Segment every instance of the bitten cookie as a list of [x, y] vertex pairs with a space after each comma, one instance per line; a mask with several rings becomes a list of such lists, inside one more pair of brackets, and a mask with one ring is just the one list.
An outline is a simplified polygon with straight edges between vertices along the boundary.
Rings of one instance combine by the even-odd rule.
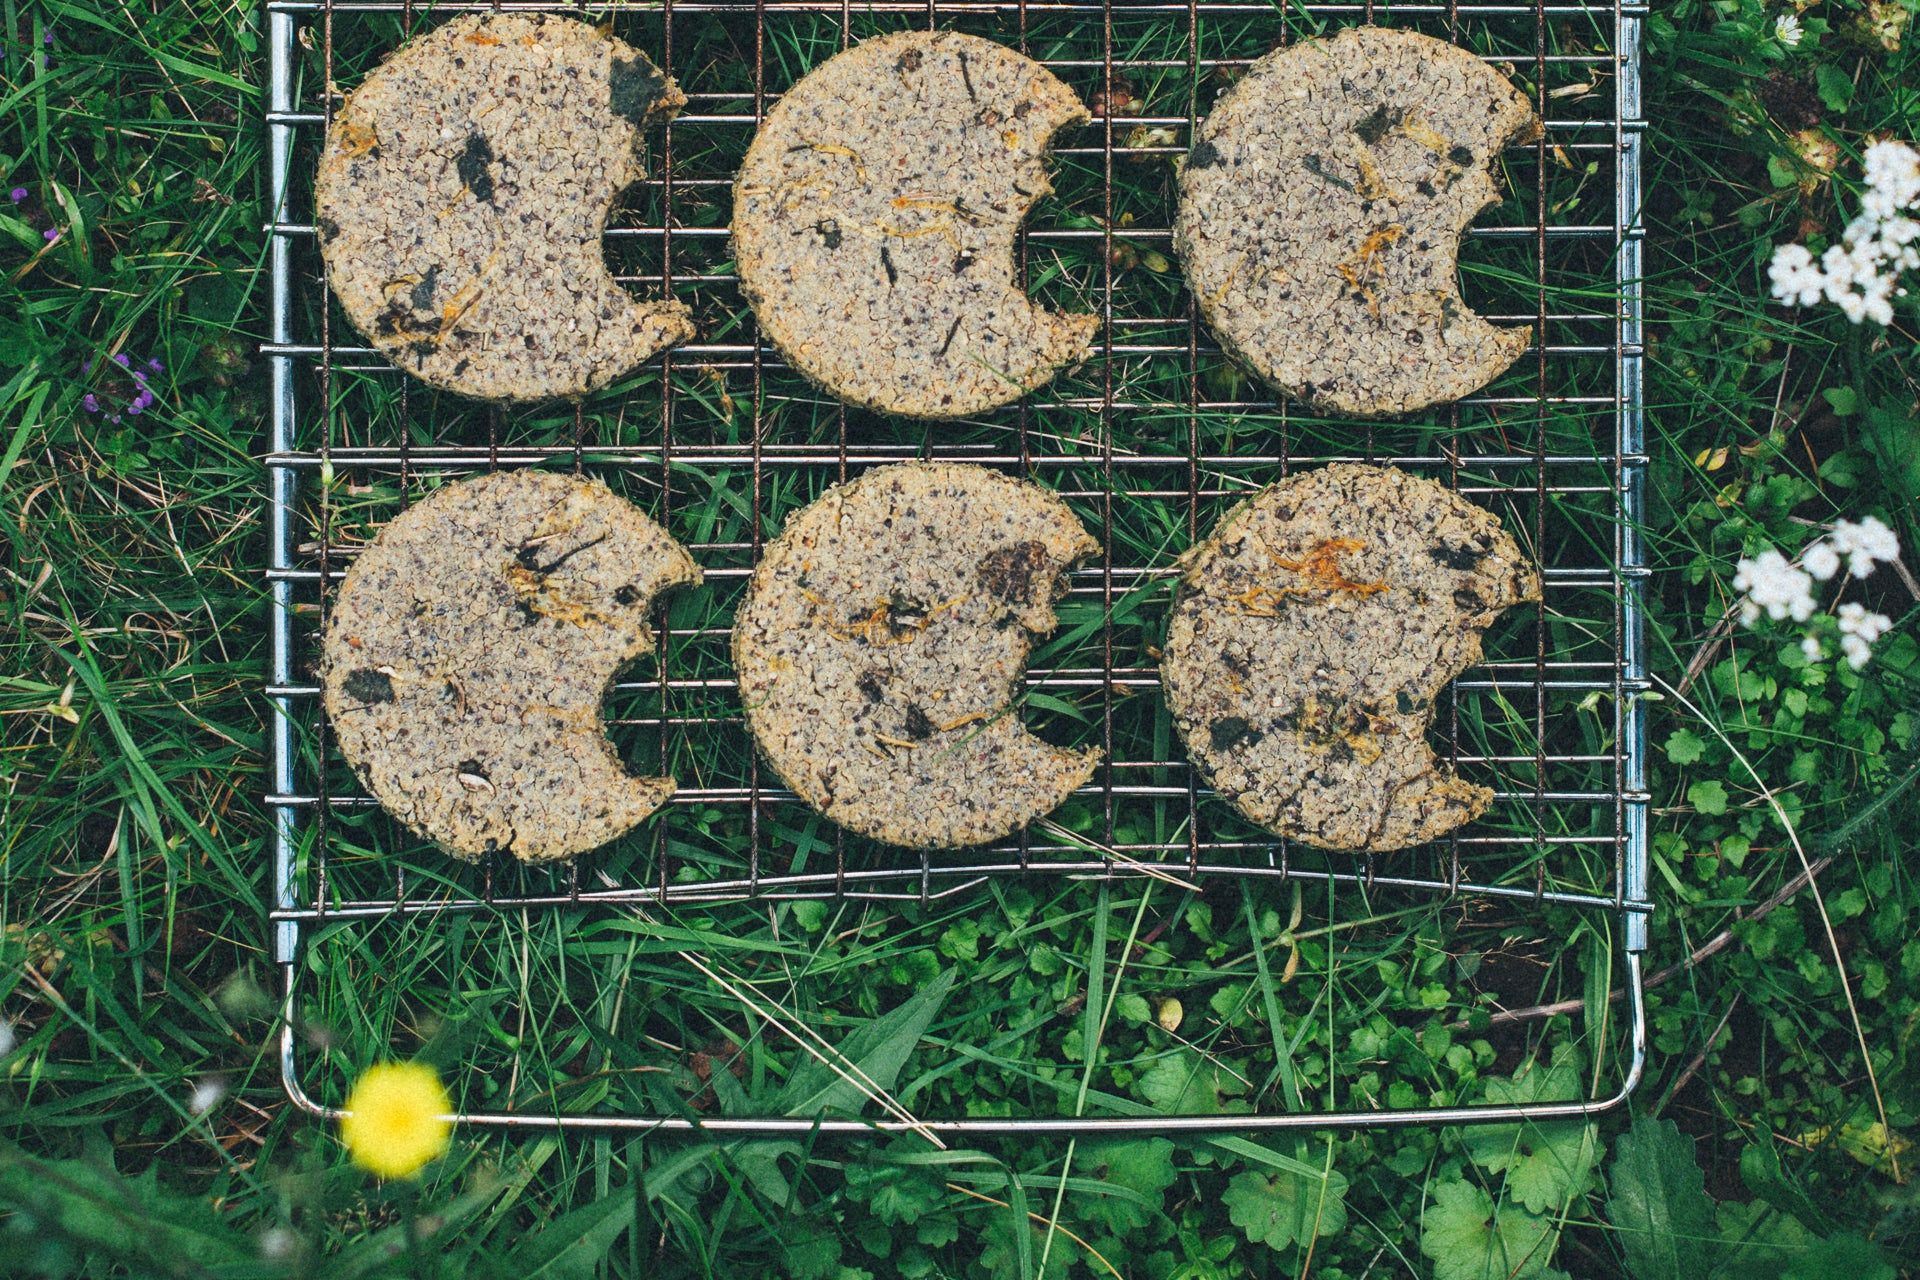
[[1493, 792], [1453, 776], [1426, 745], [1438, 691], [1482, 657], [1481, 636], [1504, 609], [1540, 597], [1540, 577], [1495, 516], [1439, 485], [1389, 468], [1336, 464], [1270, 486], [1226, 516], [1212, 536], [1185, 556], [1161, 667], [1166, 697], [1190, 755], [1219, 793], [1255, 823], [1275, 833], [1320, 847], [1358, 851], [1393, 850], [1436, 838], [1483, 813]]
[[576, 20], [542, 15], [478, 14], [459, 18], [414, 38], [368, 75], [341, 107], [327, 135], [315, 191], [315, 217], [331, 286], [351, 321], [386, 358], [433, 386], [492, 402], [579, 396], [605, 385], [694, 333], [688, 309], [675, 301], [641, 302], [607, 271], [601, 241], [616, 194], [645, 174], [641, 151], [644, 130], [671, 117], [686, 101], [675, 84], [639, 51]]
[[961, 847], [1002, 839], [1052, 809], [1092, 776], [1099, 753], [1054, 747], [1029, 734], [1012, 704], [1034, 639], [1053, 630], [1063, 571], [1098, 548], [1066, 505], [1048, 490], [977, 466], [939, 463], [904, 463], [877, 468], [831, 490], [790, 518], [757, 567], [734, 627], [733, 650], [748, 727], [775, 772], [809, 805], [849, 830], [894, 844], [920, 848]]
[[323, 636], [323, 700], [346, 759], [376, 799], [406, 826], [463, 859], [503, 850], [528, 863], [570, 857], [619, 836], [655, 810], [674, 792], [673, 779], [629, 776], [603, 730], [601, 704], [616, 673], [653, 643], [647, 618], [659, 591], [700, 581], [700, 569], [664, 529], [596, 480], [527, 470], [496, 473], [446, 487], [394, 518], [348, 568]]
[[875, 37], [829, 60], [792, 87], [768, 113], [737, 175], [732, 235], [741, 285], [767, 338], [807, 377], [849, 404], [906, 416], [938, 419], [981, 413], [1012, 402], [1086, 355], [1098, 322], [1094, 316], [1055, 314], [1033, 304], [1016, 280], [1015, 235], [1033, 203], [1052, 190], [1047, 171], [1048, 143], [1058, 129], [1089, 118], [1071, 89], [1037, 63], [988, 40], [950, 32], [918, 32]]
[[1464, 306], [1456, 277], [1459, 239], [1479, 212], [1500, 199], [1491, 164], [1505, 145], [1537, 139], [1542, 124], [1521, 94], [1488, 64], [1445, 42], [1410, 32], [1360, 27], [1273, 52], [1255, 63], [1201, 124], [1182, 172], [1174, 241], [1200, 312], [1224, 347], [1282, 393], [1321, 410], [1362, 417], [1407, 413], [1467, 396], [1497, 377], [1528, 347], [1531, 329], [1494, 327]]

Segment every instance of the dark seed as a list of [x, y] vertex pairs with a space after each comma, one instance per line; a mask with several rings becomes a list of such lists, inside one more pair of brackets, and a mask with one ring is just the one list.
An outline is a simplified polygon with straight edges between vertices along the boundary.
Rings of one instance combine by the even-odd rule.
[[1189, 169], [1204, 169], [1216, 166], [1222, 161], [1222, 152], [1211, 140], [1202, 139], [1191, 150], [1188, 162]]
[[1026, 540], [990, 552], [979, 562], [978, 575], [984, 589], [999, 600], [1012, 605], [1028, 605], [1036, 602], [1048, 588], [1049, 564], [1045, 546], [1038, 541]]
[[918, 706], [910, 705], [905, 714], [905, 734], [912, 741], [923, 741], [929, 738], [937, 731], [937, 727]]
[[614, 58], [609, 67], [610, 107], [614, 113], [636, 125], [644, 127], [658, 106], [666, 88], [666, 75], [644, 58], [625, 60]]
[[411, 292], [410, 300], [414, 310], [431, 310], [433, 298], [441, 268], [439, 264], [434, 264], [428, 268]]
[[1443, 544], [1430, 548], [1430, 556], [1436, 563], [1455, 570], [1470, 571], [1483, 562], [1490, 553], [1473, 545], [1449, 546]]
[[1263, 732], [1257, 729], [1243, 717], [1225, 717], [1211, 724], [1209, 731], [1212, 747], [1217, 751], [1228, 751], [1243, 744], [1250, 746], [1257, 744], [1264, 736]]
[[468, 137], [456, 162], [456, 171], [463, 185], [481, 202], [491, 203], [494, 195], [494, 183], [488, 167], [496, 159], [487, 140], [479, 132], [472, 132]]
[[1362, 142], [1370, 146], [1376, 145], [1401, 121], [1402, 113], [1394, 110], [1383, 103], [1363, 119], [1354, 130]]
[[343, 682], [343, 691], [350, 697], [362, 703], [391, 703], [396, 699], [390, 677], [383, 672], [370, 668], [361, 668], [348, 673]]

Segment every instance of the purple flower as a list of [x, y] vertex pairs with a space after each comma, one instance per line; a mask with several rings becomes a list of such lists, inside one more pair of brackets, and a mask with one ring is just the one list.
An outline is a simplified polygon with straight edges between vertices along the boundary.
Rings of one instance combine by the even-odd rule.
[[157, 358], [152, 358], [147, 363], [147, 368], [153, 373], [160, 373], [164, 371], [164, 366], [161, 360]]
[[11, 202], [15, 204], [21, 203], [27, 199], [29, 194], [28, 189], [24, 187], [16, 187], [11, 190], [9, 194]]
[[130, 358], [125, 352], [115, 354], [112, 358], [112, 361], [123, 368], [128, 368], [131, 362]]
[[43, 34], [43, 45], [50, 48], [56, 43], [52, 28], [47, 28]]
[[48, 228], [43, 233], [43, 239], [50, 244], [58, 240], [60, 236], [60, 231], [56, 228]]
[[93, 359], [89, 358], [83, 361], [82, 370], [84, 374], [90, 374], [94, 364]]
[[134, 370], [131, 376], [136, 383], [144, 384], [147, 379], [147, 374], [142, 370]]
[[97, 394], [89, 392], [83, 396], [83, 406], [88, 413], [99, 414], [101, 407]]
[[127, 407], [126, 413], [130, 415], [141, 415], [146, 407], [137, 400]]
[[135, 409], [143, 409], [155, 403], [155, 395], [150, 390], [143, 390], [135, 399], [133, 403]]

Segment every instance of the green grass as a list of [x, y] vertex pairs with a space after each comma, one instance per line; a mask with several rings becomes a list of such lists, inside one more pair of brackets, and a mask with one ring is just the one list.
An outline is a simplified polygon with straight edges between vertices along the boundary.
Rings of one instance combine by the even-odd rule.
[[[1877, 1110], [1818, 912], [1806, 894], [1753, 923], [1741, 918], [1800, 868], [1768, 793], [1815, 856], [1892, 1129], [1914, 1135], [1919, 893], [1903, 855], [1916, 741], [1912, 599], [1884, 572], [1856, 590], [1901, 623], [1864, 674], [1807, 667], [1785, 631], [1734, 632], [1677, 699], [1653, 700], [1654, 967], [1733, 926], [1734, 944], [1653, 992], [1649, 1073], [1627, 1117], [1598, 1126], [1129, 1141], [693, 1140], [624, 1134], [499, 1136], [468, 1129], [418, 1186], [376, 1186], [279, 1091], [279, 983], [270, 928], [266, 549], [264, 11], [156, 0], [106, 6], [0, 0], [7, 45], [0, 167], [31, 199], [0, 209], [8, 324], [0, 327], [0, 526], [8, 539], [0, 750], [0, 1011], [19, 1041], [0, 1061], [0, 1254], [17, 1274], [432, 1274], [918, 1276], [1257, 1275], [1650, 1275], [1641, 1193], [1693, 1155], [1720, 1214], [1676, 1192], [1663, 1212], [1698, 1236], [1753, 1241], [1753, 1268], [1835, 1265], [1860, 1278], [1912, 1258], [1915, 1199], [1874, 1149]], [[1623, 1069], [1619, 937], [1605, 913], [1307, 882], [1072, 880], [1040, 873], [941, 898], [702, 905], [499, 909], [329, 920], [304, 926], [292, 1036], [303, 1087], [330, 1104], [378, 1057], [423, 1055], [465, 1106], [546, 1114], [749, 1115], [861, 1106], [794, 1038], [817, 1032], [921, 1117], [1398, 1107], [1613, 1089]], [[1035, 667], [1150, 672], [1166, 604], [1161, 571], [1238, 496], [1289, 466], [1335, 453], [1459, 458], [1458, 477], [1551, 567], [1604, 569], [1616, 533], [1602, 493], [1536, 502], [1534, 453], [1604, 453], [1613, 428], [1606, 404], [1536, 407], [1533, 397], [1609, 395], [1606, 356], [1524, 360], [1478, 403], [1423, 421], [1369, 425], [1251, 407], [1259, 392], [1221, 360], [1188, 363], [1186, 305], [1165, 239], [1175, 146], [1117, 158], [1107, 187], [1098, 124], [1068, 139], [1035, 229], [1116, 233], [1029, 241], [1028, 281], [1052, 306], [1113, 310], [1117, 342], [1157, 349], [1089, 363], [1017, 411], [933, 430], [848, 411], [738, 353], [670, 358], [583, 405], [494, 415], [369, 367], [298, 375], [298, 449], [331, 457], [299, 473], [296, 567], [318, 569], [317, 541], [349, 547], [444, 476], [435, 449], [524, 450], [607, 477], [725, 575], [671, 603], [666, 641], [609, 703], [621, 752], [694, 788], [746, 787], [756, 775], [725, 678], [725, 629], [758, 540], [859, 461], [926, 448], [1007, 459], [1066, 494], [1121, 571], [1082, 575]], [[1853, 198], [1780, 166], [1809, 110], [1845, 150], [1873, 131], [1920, 135], [1912, 56], [1827, 32], [1777, 70], [1758, 10], [1680, 6], [1652, 23], [1647, 116], [1651, 658], [1669, 689], [1711, 644], [1738, 554], [1807, 540], [1804, 522], [1876, 512], [1912, 531], [1913, 310], [1885, 336], [1764, 302], [1771, 244], [1840, 225]], [[1489, 637], [1500, 688], [1463, 688], [1443, 715], [1476, 778], [1509, 791], [1607, 788], [1616, 712], [1607, 693], [1531, 696], [1532, 663], [1611, 661], [1612, 589], [1568, 586]], [[1117, 779], [1174, 787], [1172, 796], [1077, 798], [1032, 838], [1035, 863], [1117, 844], [1180, 867], [1187, 838], [1254, 840], [1221, 806], [1188, 807], [1178, 746], [1154, 691], [1064, 677], [1035, 684], [1025, 714], [1053, 741], [1097, 743], [1110, 720]], [[791, 803], [762, 810], [757, 851], [743, 804], [687, 803], [581, 864], [580, 887], [893, 864]], [[705, 114], [744, 114], [841, 46], [835, 13], [776, 15], [756, 70], [751, 22], [676, 12], [670, 66]], [[1584, 890], [1610, 885], [1610, 806], [1502, 803], [1459, 850], [1467, 875]], [[1465, 253], [1468, 297], [1485, 312], [1532, 316], [1542, 270], [1554, 314], [1606, 312], [1614, 272], [1608, 243], [1477, 237]], [[340, 807], [326, 821], [326, 900], [434, 899], [485, 887], [366, 807]], [[608, 259], [644, 293], [670, 273], [710, 345], [751, 341], [721, 235], [613, 238]], [[1222, 78], [1192, 69], [1185, 16], [1114, 9], [1115, 57], [1163, 64], [1126, 73], [1143, 116], [1204, 114]], [[675, 226], [722, 229], [746, 127], [684, 123], [673, 130]], [[954, 23], [1058, 60], [1083, 98], [1100, 89], [1100, 30], [1044, 11]], [[1614, 207], [1608, 154], [1572, 146], [1546, 164], [1549, 222], [1606, 225]], [[1350, 20], [1283, 10], [1200, 18], [1201, 55], [1240, 58]], [[166, 364], [154, 410], [116, 428], [87, 415], [81, 397], [126, 392], [105, 361], [118, 350]], [[1533, 20], [1461, 12], [1460, 37], [1534, 87]], [[400, 37], [400, 17], [338, 14], [331, 34], [342, 89]], [[1554, 118], [1605, 119], [1612, 87], [1588, 62], [1546, 63]], [[293, 699], [300, 786], [354, 793], [305, 696]], [[1516, 153], [1489, 228], [1529, 225], [1536, 160]], [[327, 300], [302, 243], [295, 335], [318, 337]], [[1549, 24], [1553, 54], [1603, 51], [1606, 17]], [[496, 867], [495, 892], [565, 890], [566, 878]], [[306, 578], [294, 585], [304, 681], [319, 595]], [[667, 46], [662, 15], [628, 12], [615, 28], [646, 48]], [[300, 900], [318, 898], [317, 824], [302, 819]], [[616, 227], [659, 225], [659, 186], [636, 188]], [[1490, 1011], [1564, 1000], [1579, 1012], [1494, 1024]], [[406, 470], [355, 463], [352, 449], [406, 443]], [[1607, 343], [1604, 325], [1551, 320], [1554, 342]], [[298, 67], [309, 109], [322, 73], [319, 38]], [[851, 36], [922, 23], [854, 11]], [[1606, 483], [1599, 464], [1552, 476], [1578, 489]], [[227, 1091], [204, 1117], [188, 1101], [210, 1078]], [[1451, 848], [1397, 864], [1446, 875]], [[1485, 1262], [1490, 1228], [1513, 1252]]]

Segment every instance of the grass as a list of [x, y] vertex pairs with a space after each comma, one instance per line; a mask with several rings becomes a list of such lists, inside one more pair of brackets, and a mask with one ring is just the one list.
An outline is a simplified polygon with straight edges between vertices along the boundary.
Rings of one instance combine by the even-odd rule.
[[[1764, 302], [1770, 245], [1836, 226], [1850, 198], [1791, 160], [1810, 126], [1852, 149], [1872, 130], [1915, 136], [1911, 54], [1847, 37], [1852, 8], [1782, 65], [1757, 9], [1679, 7], [1651, 22], [1647, 145], [1652, 665], [1678, 699], [1652, 700], [1656, 965], [1732, 925], [1734, 945], [1652, 993], [1652, 1055], [1633, 1115], [1596, 1127], [1000, 1142], [463, 1134], [419, 1185], [371, 1183], [281, 1093], [269, 843], [265, 474], [263, 12], [156, 0], [102, 7], [0, 0], [7, 41], [0, 162], [31, 199], [0, 214], [8, 295], [0, 447], [6, 538], [0, 1009], [18, 1043], [1, 1057], [0, 1249], [15, 1273], [734, 1275], [1317, 1275], [1652, 1274], [1635, 1228], [1650, 1152], [1704, 1167], [1712, 1265], [1902, 1267], [1914, 1250], [1911, 1184], [1896, 1179], [1820, 916], [1806, 899], [1742, 919], [1800, 867], [1778, 815], [1831, 864], [1819, 878], [1895, 1134], [1913, 1132], [1917, 889], [1900, 857], [1916, 731], [1910, 599], [1883, 573], [1860, 596], [1901, 621], [1863, 677], [1797, 660], [1797, 636], [1715, 631], [1738, 554], [1807, 540], [1806, 522], [1875, 511], [1911, 531], [1912, 315], [1884, 336]], [[849, 466], [930, 449], [1014, 466], [1061, 490], [1115, 554], [1077, 577], [1024, 709], [1050, 739], [1109, 744], [1118, 791], [1077, 797], [1021, 851], [1039, 865], [1103, 846], [1169, 865], [1171, 879], [1019, 876], [921, 902], [917, 862], [885, 898], [521, 907], [500, 900], [569, 889], [565, 876], [453, 866], [362, 805], [298, 826], [302, 904], [486, 898], [467, 910], [304, 922], [292, 1032], [302, 1086], [331, 1104], [378, 1057], [418, 1055], [441, 1067], [462, 1106], [552, 1114], [741, 1115], [860, 1108], [877, 1091], [916, 1117], [1316, 1110], [1611, 1092], [1623, 1072], [1619, 936], [1604, 912], [1323, 881], [1185, 877], [1190, 836], [1215, 860], [1259, 863], [1265, 849], [1214, 802], [1195, 803], [1150, 676], [1171, 560], [1251, 486], [1330, 454], [1410, 458], [1494, 508], [1558, 576], [1541, 613], [1509, 617], [1441, 719], [1469, 774], [1511, 795], [1458, 843], [1378, 870], [1606, 892], [1614, 809], [1533, 796], [1609, 788], [1617, 709], [1607, 688], [1531, 692], [1537, 662], [1589, 676], [1612, 662], [1614, 525], [1603, 466], [1536, 462], [1606, 450], [1610, 358], [1561, 350], [1432, 421], [1368, 425], [1272, 411], [1228, 364], [1199, 356], [1165, 238], [1177, 151], [1116, 121], [1110, 186], [1100, 123], [1063, 141], [1056, 192], [1032, 218], [1027, 279], [1051, 305], [1111, 312], [1119, 351], [994, 420], [930, 429], [841, 410], [774, 368], [756, 395], [749, 319], [726, 275], [726, 181], [750, 134], [737, 122], [674, 127], [673, 237], [655, 237], [669, 194], [656, 183], [631, 193], [608, 259], [643, 292], [666, 277], [700, 319], [703, 345], [569, 410], [492, 414], [408, 385], [368, 357], [297, 373], [296, 684], [308, 680], [318, 581], [410, 497], [488, 458], [593, 469], [658, 517], [715, 573], [671, 604], [661, 648], [609, 702], [615, 742], [639, 768], [672, 771], [694, 799], [581, 864], [580, 889], [897, 867], [897, 853], [842, 837], [797, 804], [745, 805], [757, 774], [727, 683], [724, 630], [757, 544]], [[702, 116], [742, 115], [852, 38], [920, 18], [778, 13], [757, 56], [750, 21], [622, 12], [621, 34], [664, 51]], [[1297, 10], [1184, 16], [1114, 7], [1112, 44], [1140, 119], [1204, 113], [1222, 78], [1188, 59], [1246, 57], [1348, 20]], [[1610, 236], [1477, 236], [1465, 254], [1468, 297], [1490, 315], [1605, 313], [1613, 276]], [[1538, 189], [1553, 226], [1609, 225], [1615, 208], [1607, 152], [1575, 134], [1559, 154], [1507, 157], [1510, 198], [1480, 225], [1527, 228]], [[1612, 90], [1591, 61], [1532, 63], [1534, 22], [1463, 8], [1459, 34], [1570, 120], [1606, 119]], [[1100, 30], [1045, 11], [955, 22], [1054, 60], [1085, 99], [1101, 88]], [[87, 415], [81, 397], [129, 393], [106, 361], [120, 350], [166, 366], [154, 410], [116, 427]], [[334, 79], [344, 88], [401, 35], [398, 14], [334, 17]], [[302, 693], [293, 697], [298, 789], [357, 795]], [[299, 243], [295, 335], [348, 339]], [[1607, 20], [1554, 19], [1554, 55], [1604, 51]], [[1552, 342], [1605, 346], [1606, 325], [1552, 318]], [[1579, 1013], [1495, 1023], [1493, 1010], [1573, 999]], [[322, 31], [297, 66], [308, 110], [324, 75]], [[860, 1065], [864, 1088], [825, 1068], [812, 1033]], [[225, 1092], [198, 1116], [192, 1090], [213, 1079]], [[1348, 869], [1295, 850], [1295, 869]]]

